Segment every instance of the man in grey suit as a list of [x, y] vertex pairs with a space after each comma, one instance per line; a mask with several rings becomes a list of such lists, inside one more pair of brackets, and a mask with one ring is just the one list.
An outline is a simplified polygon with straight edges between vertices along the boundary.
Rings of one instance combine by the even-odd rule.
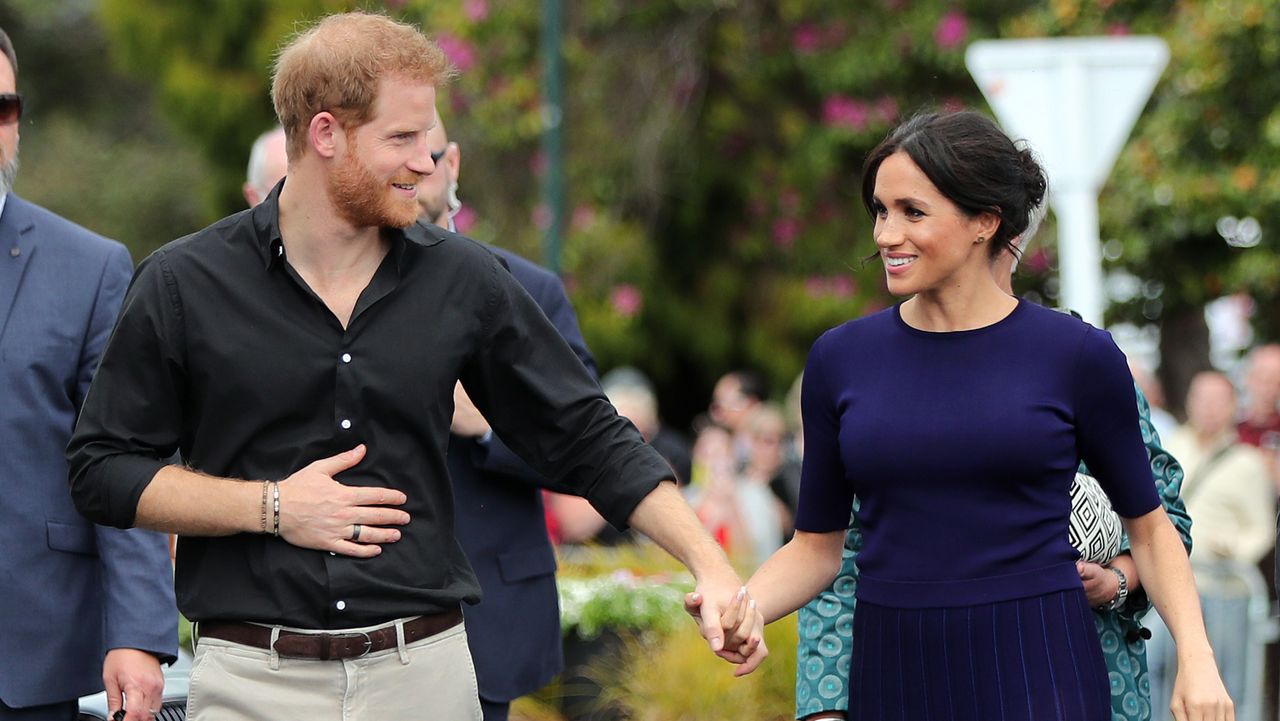
[[148, 721], [160, 707], [163, 678], [160, 662], [175, 657], [177, 619], [167, 541], [161, 534], [96, 526], [77, 513], [70, 497], [65, 451], [77, 414], [131, 276], [132, 264], [127, 250], [13, 194], [22, 101], [16, 90], [17, 61], [10, 38], [0, 29], [0, 500], [0, 644], [0, 721], [63, 721], [77, 718], [77, 698], [106, 688], [112, 712], [127, 702], [127, 721]]

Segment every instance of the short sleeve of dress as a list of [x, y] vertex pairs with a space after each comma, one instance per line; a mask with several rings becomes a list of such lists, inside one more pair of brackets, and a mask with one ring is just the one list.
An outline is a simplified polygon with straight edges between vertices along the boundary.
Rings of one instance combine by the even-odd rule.
[[817, 340], [809, 353], [801, 389], [801, 403], [805, 452], [803, 460], [800, 494], [795, 526], [797, 530], [819, 533], [847, 530], [855, 491], [844, 468], [839, 445], [839, 418], [837, 389], [831, 387], [824, 357], [830, 350], [832, 331]]
[[1160, 503], [1140, 429], [1134, 385], [1125, 358], [1107, 333], [1090, 327], [1081, 343], [1075, 370], [1076, 426], [1077, 445], [1082, 459], [1093, 472], [1120, 516], [1130, 518], [1142, 516], [1157, 507]]

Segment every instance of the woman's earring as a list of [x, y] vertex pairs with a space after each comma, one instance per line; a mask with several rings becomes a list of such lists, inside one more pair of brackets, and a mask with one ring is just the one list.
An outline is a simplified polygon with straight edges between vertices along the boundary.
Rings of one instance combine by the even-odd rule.
[[985, 237], [981, 236], [978, 236], [975, 242], [978, 244], [985, 242]]

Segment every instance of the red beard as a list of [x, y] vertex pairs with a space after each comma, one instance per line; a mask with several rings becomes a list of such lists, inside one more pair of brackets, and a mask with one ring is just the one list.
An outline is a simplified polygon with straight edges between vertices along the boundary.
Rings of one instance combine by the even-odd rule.
[[347, 156], [339, 162], [328, 178], [327, 190], [331, 201], [340, 216], [356, 227], [392, 227], [403, 228], [413, 224], [419, 217], [420, 209], [416, 199], [403, 199], [392, 196], [391, 182], [416, 185], [421, 179], [417, 174], [406, 173], [409, 177], [397, 176], [387, 183], [380, 182], [367, 167], [357, 157], [354, 134], [347, 134], [350, 142]]

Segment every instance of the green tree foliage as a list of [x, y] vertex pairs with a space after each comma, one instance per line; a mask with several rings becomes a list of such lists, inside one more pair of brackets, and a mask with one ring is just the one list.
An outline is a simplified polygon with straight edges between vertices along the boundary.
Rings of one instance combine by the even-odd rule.
[[[1267, 230], [1275, 226], [1277, 120], [1275, 74], [1278, 3], [1260, 0], [1118, 2], [1102, 0], [595, 0], [565, 3], [565, 130], [569, 220], [562, 261], [585, 334], [605, 367], [632, 362], [658, 378], [668, 413], [684, 420], [702, 406], [713, 377], [734, 366], [759, 367], [782, 390], [799, 370], [808, 347], [821, 330], [887, 304], [879, 264], [862, 265], [874, 250], [857, 186], [862, 157], [895, 123], [920, 107], [983, 106], [962, 62], [965, 46], [978, 38], [1149, 32], [1169, 38], [1175, 59], [1103, 196], [1103, 234], [1124, 249], [1119, 262], [1163, 294], [1120, 307], [1114, 317], [1165, 319], [1227, 289], [1245, 288], [1274, 303], [1278, 273]], [[440, 111], [463, 152], [461, 229], [537, 258], [547, 215], [537, 190], [547, 163], [538, 141], [546, 120], [540, 102], [540, 3], [529, 0], [391, 0], [370, 6], [424, 26], [462, 71], [457, 83], [441, 94]], [[267, 95], [272, 54], [297, 24], [325, 13], [369, 5], [341, 0], [224, 0], [214, 3], [172, 3], [165, 0], [100, 0], [117, 63], [154, 83], [168, 115], [201, 147], [216, 182], [215, 207], [235, 210], [248, 144], [273, 121]], [[1215, 227], [1222, 216], [1255, 217], [1264, 229], [1262, 246], [1244, 251], [1226, 246]], [[1052, 302], [1053, 249], [1048, 243], [1027, 260], [1019, 287], [1041, 289]]]
[[[962, 63], [967, 41], [995, 33], [999, 20], [1027, 2], [950, 2], [874, 3], [687, 0], [606, 0], [569, 4], [565, 30], [567, 169], [571, 214], [564, 261], [587, 338], [605, 365], [638, 363], [668, 386], [700, 391], [666, 394], [663, 406], [686, 418], [704, 405], [704, 391], [719, 373], [737, 365], [764, 370], [778, 390], [785, 389], [802, 366], [808, 347], [822, 330], [887, 303], [878, 262], [863, 269], [862, 259], [875, 251], [857, 187], [861, 160], [895, 123], [918, 107], [957, 107], [980, 102]], [[408, 1], [401, 10], [435, 31], [463, 72], [444, 110], [464, 147], [464, 196], [478, 211], [474, 234], [533, 252], [541, 230], [536, 186], [545, 160], [539, 156], [538, 23], [537, 4], [476, 0], [445, 4]]]
[[19, 57], [18, 88], [24, 94], [26, 110], [20, 131], [21, 168], [16, 183], [17, 193], [95, 231], [126, 243], [136, 259], [167, 241], [198, 228], [210, 219], [199, 200], [205, 174], [200, 156], [178, 142], [166, 123], [154, 112], [147, 87], [111, 71], [105, 64], [106, 42], [87, 0], [50, 3], [27, 0], [0, 3], [0, 26], [10, 35]]

